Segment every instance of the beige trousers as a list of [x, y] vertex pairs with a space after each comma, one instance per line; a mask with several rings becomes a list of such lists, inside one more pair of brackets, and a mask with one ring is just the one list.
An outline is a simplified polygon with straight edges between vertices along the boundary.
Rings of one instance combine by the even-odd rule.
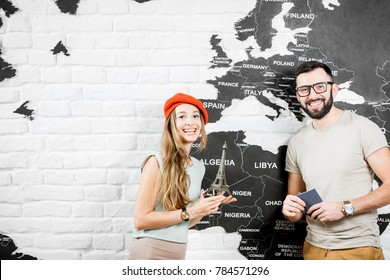
[[157, 239], [149, 238], [134, 238], [132, 241], [132, 247], [130, 250], [129, 260], [184, 260], [186, 252], [187, 247], [187, 243], [178, 243], [161, 240]]
[[340, 249], [336, 250], [324, 249], [313, 245], [305, 241], [303, 249], [303, 255], [305, 260], [384, 260], [384, 256], [381, 248], [374, 247], [370, 246], [353, 248], [349, 249]]

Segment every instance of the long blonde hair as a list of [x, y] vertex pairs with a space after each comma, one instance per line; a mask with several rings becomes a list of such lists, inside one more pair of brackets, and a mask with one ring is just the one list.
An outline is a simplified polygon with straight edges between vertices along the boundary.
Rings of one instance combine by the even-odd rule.
[[[185, 148], [185, 141], [177, 129], [176, 124], [176, 114], [173, 110], [165, 123], [162, 138], [162, 174], [161, 185], [158, 191], [158, 195], [157, 199], [166, 211], [180, 209], [186, 207], [191, 201], [189, 197], [188, 197], [189, 177], [185, 170], [185, 166], [189, 159], [189, 155]], [[207, 137], [204, 125], [204, 118], [201, 113], [201, 137], [198, 152], [205, 148], [207, 141]]]

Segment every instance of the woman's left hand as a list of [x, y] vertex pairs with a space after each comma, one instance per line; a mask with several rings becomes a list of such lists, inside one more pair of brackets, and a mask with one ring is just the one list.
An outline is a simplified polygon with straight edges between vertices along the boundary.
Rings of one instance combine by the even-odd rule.
[[237, 200], [236, 198], [230, 195], [230, 196], [224, 198], [226, 199], [222, 200], [221, 204], [227, 204], [236, 202]]

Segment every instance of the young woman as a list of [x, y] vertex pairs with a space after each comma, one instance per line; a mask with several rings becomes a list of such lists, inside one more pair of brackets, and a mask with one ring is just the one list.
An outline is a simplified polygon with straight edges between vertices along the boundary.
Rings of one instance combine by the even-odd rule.
[[205, 171], [204, 164], [189, 154], [193, 143], [200, 137], [200, 150], [205, 147], [207, 139], [204, 125], [208, 123], [208, 114], [201, 101], [189, 95], [178, 93], [166, 101], [164, 107], [165, 123], [162, 138], [161, 152], [157, 153], [146, 158], [142, 166], [140, 186], [135, 208], [134, 218], [136, 230], [134, 234], [129, 259], [185, 259], [188, 236], [188, 228], [196, 224], [202, 217], [217, 211], [220, 204], [234, 202], [235, 198], [218, 195], [205, 198], [201, 189], [201, 184]]

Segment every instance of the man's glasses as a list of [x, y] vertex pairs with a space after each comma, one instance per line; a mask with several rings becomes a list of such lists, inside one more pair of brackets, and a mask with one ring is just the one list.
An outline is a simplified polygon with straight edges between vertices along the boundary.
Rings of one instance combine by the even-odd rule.
[[334, 82], [320, 82], [312, 85], [304, 85], [306, 86], [297, 87], [296, 90], [299, 96], [301, 97], [305, 97], [309, 95], [310, 93], [311, 88], [318, 94], [323, 93], [327, 91], [327, 87], [328, 83], [330, 85], [334, 84]]

